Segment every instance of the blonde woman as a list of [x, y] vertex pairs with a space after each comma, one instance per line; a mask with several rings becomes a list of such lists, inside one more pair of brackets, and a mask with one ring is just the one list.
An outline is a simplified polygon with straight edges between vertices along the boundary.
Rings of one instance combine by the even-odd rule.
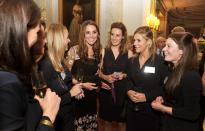
[[151, 29], [147, 26], [144, 26], [137, 28], [133, 35], [133, 44], [135, 51], [137, 55], [129, 60], [128, 67], [128, 71], [127, 75], [129, 79], [127, 86], [127, 93], [129, 100], [128, 104], [127, 117], [127, 131], [137, 131], [135, 130], [144, 131], [159, 131], [160, 129], [159, 115], [152, 109], [150, 104], [158, 95], [162, 93], [162, 87], [164, 80], [168, 73], [167, 67], [164, 63], [163, 57], [158, 56], [155, 52], [155, 45], [153, 42], [153, 33]]
[[66, 131], [70, 130], [71, 131], [73, 130], [74, 114], [74, 105], [72, 100], [71, 99], [72, 97], [77, 95], [81, 93], [81, 87], [80, 85], [76, 85], [73, 87], [71, 87], [72, 80], [71, 75], [71, 73], [67, 70], [62, 62], [64, 57], [64, 55], [67, 45], [70, 41], [68, 37], [68, 31], [66, 27], [60, 24], [51, 24], [48, 29], [47, 34], [47, 47], [48, 49], [43, 59], [41, 60], [39, 68], [43, 73], [46, 82], [49, 88], [50, 88], [58, 94], [61, 98], [62, 99], [60, 108], [55, 125], [56, 130], [61, 131]]

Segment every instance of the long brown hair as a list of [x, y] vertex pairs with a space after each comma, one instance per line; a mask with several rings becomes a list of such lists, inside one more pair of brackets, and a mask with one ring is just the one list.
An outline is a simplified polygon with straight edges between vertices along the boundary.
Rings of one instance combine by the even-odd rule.
[[127, 52], [128, 48], [127, 43], [127, 30], [125, 26], [122, 22], [115, 22], [111, 24], [110, 30], [109, 34], [108, 43], [106, 47], [107, 49], [111, 48], [112, 43], [111, 42], [111, 32], [113, 28], [116, 28], [121, 30], [122, 31], [122, 35], [123, 39], [121, 41], [119, 49], [119, 52], [123, 54]]
[[28, 30], [33, 28], [37, 26], [39, 24], [40, 18], [40, 10], [37, 6], [33, 0], [1, 0], [0, 5], [0, 26], [1, 24], [0, 31], [0, 67], [4, 70], [5, 70], [17, 73], [20, 76], [28, 76], [30, 73], [33, 62], [31, 58], [30, 52], [28, 44], [27, 35]]
[[96, 27], [96, 29], [98, 33], [97, 39], [92, 48], [93, 48], [94, 53], [94, 57], [97, 61], [98, 63], [100, 60], [100, 56], [101, 58], [100, 53], [101, 49], [100, 38], [100, 34], [99, 29], [97, 25], [94, 21], [90, 20], [86, 20], [88, 21], [84, 21], [81, 27], [79, 38], [79, 48], [78, 52], [80, 59], [83, 59], [81, 60], [86, 61], [87, 58], [88, 60], [88, 48], [85, 42], [85, 31], [87, 26], [90, 25], [94, 25], [92, 26]]
[[178, 46], [180, 50], [183, 50], [183, 53], [180, 60], [178, 62], [177, 66], [173, 68], [172, 74], [170, 75], [168, 80], [166, 84], [166, 88], [168, 93], [172, 93], [173, 92], [175, 88], [177, 88], [180, 83], [182, 77], [184, 73], [185, 72], [189, 70], [193, 70], [197, 69], [198, 62], [197, 61], [197, 48], [196, 43], [193, 42], [193, 35], [187, 32], [174, 32], [176, 33], [171, 33], [169, 36]]

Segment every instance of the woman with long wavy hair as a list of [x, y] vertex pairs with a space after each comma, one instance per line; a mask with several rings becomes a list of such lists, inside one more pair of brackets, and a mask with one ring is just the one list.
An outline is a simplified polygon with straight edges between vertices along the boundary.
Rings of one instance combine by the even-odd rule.
[[75, 130], [79, 131], [90, 130], [97, 130], [97, 94], [96, 90], [100, 85], [100, 81], [97, 74], [98, 68], [100, 61], [101, 56], [100, 55], [101, 48], [100, 39], [100, 34], [99, 29], [97, 25], [94, 21], [89, 20], [83, 22], [80, 32], [79, 41], [78, 45], [71, 47], [67, 54], [66, 59], [67, 66], [71, 69], [71, 72], [73, 76], [73, 82], [74, 84], [78, 83], [82, 83], [82, 88], [85, 94], [81, 94], [77, 97], [79, 100], [75, 102], [76, 104], [75, 129]]
[[47, 34], [47, 51], [45, 55], [40, 62], [39, 66], [39, 70], [42, 72], [47, 85], [61, 97], [61, 103], [59, 112], [57, 116], [56, 123], [55, 121], [54, 125], [57, 131], [66, 131], [68, 130], [73, 131], [74, 119], [74, 102], [71, 98], [81, 93], [81, 87], [80, 85], [76, 85], [72, 87], [72, 79], [70, 71], [66, 68], [63, 62], [64, 56], [65, 51], [68, 43], [69, 43], [69, 34], [67, 29], [64, 25], [60, 24], [52, 24], [48, 27]]

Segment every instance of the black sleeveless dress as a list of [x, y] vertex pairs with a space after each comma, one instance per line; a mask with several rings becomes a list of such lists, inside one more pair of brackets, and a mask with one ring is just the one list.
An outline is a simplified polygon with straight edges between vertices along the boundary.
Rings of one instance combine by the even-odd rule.
[[[97, 98], [97, 94], [96, 90], [92, 90], [92, 91], [85, 89], [83, 89], [85, 97], [79, 100], [76, 100], [75, 105], [75, 121], [74, 126], [75, 124], [75, 130], [79, 131], [92, 130], [97, 130], [97, 101], [96, 103]], [[71, 71], [72, 75], [81, 82], [91, 82], [96, 83], [97, 86], [99, 86], [100, 81], [98, 75], [97, 77], [96, 73], [98, 69], [98, 62], [94, 59], [88, 59], [85, 61], [83, 61], [80, 59], [76, 60], [75, 60]]]
[[[124, 79], [114, 82], [114, 85], [115, 101], [112, 94], [112, 91], [103, 89], [100, 89], [99, 102], [99, 117], [107, 121], [111, 121], [124, 122], [125, 120], [123, 110], [125, 105], [126, 93], [126, 81], [127, 80]], [[111, 49], [106, 49], [103, 61], [103, 73], [106, 75], [112, 74], [114, 72], [121, 72], [126, 73], [128, 60], [128, 53], [121, 54], [120, 53], [116, 59], [115, 59], [114, 55]], [[110, 83], [106, 83], [109, 84], [111, 87]]]

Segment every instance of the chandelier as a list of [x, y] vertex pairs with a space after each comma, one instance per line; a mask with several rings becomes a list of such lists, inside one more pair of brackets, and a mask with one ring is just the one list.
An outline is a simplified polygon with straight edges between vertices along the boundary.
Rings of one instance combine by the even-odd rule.
[[146, 21], [148, 26], [153, 29], [156, 30], [158, 30], [160, 24], [160, 20], [155, 16], [153, 14], [149, 14], [151, 15], [147, 16]]

